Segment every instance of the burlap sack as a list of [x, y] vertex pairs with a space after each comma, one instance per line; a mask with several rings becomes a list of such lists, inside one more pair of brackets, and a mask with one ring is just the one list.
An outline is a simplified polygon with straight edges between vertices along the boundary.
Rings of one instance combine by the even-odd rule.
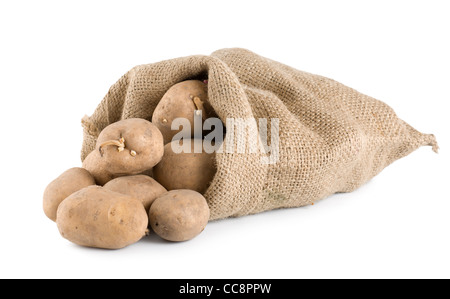
[[[152, 112], [163, 95], [172, 85], [184, 80], [207, 76], [209, 100], [218, 115], [224, 122], [228, 118], [257, 119], [279, 119], [279, 156], [276, 164], [261, 163], [261, 157], [265, 153], [252, 153], [224, 152], [216, 155], [217, 172], [205, 195], [211, 210], [211, 220], [252, 214], [272, 209], [304, 206], [337, 192], [350, 192], [369, 180], [394, 161], [409, 154], [420, 146], [431, 145], [437, 152], [437, 142], [432, 134], [422, 134], [397, 117], [393, 110], [384, 103], [358, 92], [331, 79], [297, 70], [244, 49], [222, 49], [208, 56], [198, 55], [173, 59], [134, 67], [115, 83], [90, 117], [86, 116], [82, 119], [84, 137], [81, 155], [82, 161], [93, 148], [99, 132], [107, 125], [122, 119], [137, 117], [151, 120]], [[232, 137], [227, 134], [224, 143], [235, 144], [245, 136], [234, 133]]]

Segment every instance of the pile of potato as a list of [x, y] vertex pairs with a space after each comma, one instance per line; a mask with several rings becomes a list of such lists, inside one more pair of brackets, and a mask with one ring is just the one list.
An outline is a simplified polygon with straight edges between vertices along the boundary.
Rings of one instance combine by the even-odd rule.
[[[182, 142], [172, 140], [177, 131], [170, 128], [174, 118], [184, 117], [192, 123], [190, 128], [194, 128], [194, 114], [201, 110], [204, 116], [215, 115], [208, 102], [207, 89], [207, 81], [195, 80], [186, 80], [172, 86], [161, 99], [153, 113], [152, 120], [133, 118], [121, 120], [106, 127], [99, 134], [95, 149], [86, 157], [81, 166], [68, 169], [48, 185], [43, 194], [43, 208], [47, 217], [56, 222], [61, 235], [72, 242], [83, 246], [112, 249], [122, 248], [138, 241], [153, 231], [162, 238], [171, 241], [184, 241], [192, 239], [203, 231], [209, 220], [210, 214], [207, 202], [203, 195], [216, 173], [214, 153], [173, 153], [170, 142]], [[203, 140], [191, 139], [191, 146]]]

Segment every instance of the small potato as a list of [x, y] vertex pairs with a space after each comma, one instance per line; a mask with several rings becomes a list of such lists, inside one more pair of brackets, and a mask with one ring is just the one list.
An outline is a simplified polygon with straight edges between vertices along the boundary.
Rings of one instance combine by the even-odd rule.
[[[189, 141], [191, 144], [190, 151], [186, 153], [185, 152], [175, 153], [172, 146], [179, 144], [183, 145], [186, 140], [173, 141], [165, 145], [164, 150], [164, 155], [161, 161], [153, 169], [153, 178], [168, 190], [184, 189], [188, 189], [203, 193], [206, 191], [216, 172], [215, 161], [215, 153], [208, 153], [204, 151], [202, 140], [200, 139], [190, 139]], [[195, 147], [203, 149], [200, 153], [195, 153]]]
[[191, 134], [192, 138], [194, 135], [194, 114], [196, 109], [202, 111], [202, 119], [204, 120], [211, 117], [217, 117], [208, 101], [207, 85], [203, 82], [198, 80], [186, 80], [173, 85], [163, 96], [154, 110], [152, 117], [152, 123], [156, 125], [161, 132], [164, 138], [164, 144], [171, 142], [173, 138], [180, 130], [172, 130], [171, 128], [173, 120], [177, 118], [184, 118], [188, 120], [190, 124]]
[[203, 231], [209, 220], [210, 212], [206, 199], [199, 193], [191, 190], [173, 190], [166, 193], [156, 199], [150, 207], [149, 216], [149, 223], [154, 232], [162, 238], [171, 241], [184, 241], [189, 240], [197, 236]]
[[147, 213], [151, 205], [154, 200], [161, 195], [167, 192], [165, 188], [152, 178], [146, 175], [132, 175], [130, 176], [125, 176], [113, 179], [104, 185], [104, 188], [113, 191], [131, 196], [142, 201], [142, 202]]
[[45, 215], [51, 220], [56, 221], [57, 209], [61, 202], [67, 197], [73, 193], [83, 188], [91, 185], [95, 185], [95, 181], [92, 175], [85, 169], [78, 167], [68, 169], [51, 182], [46, 188], [43, 195], [43, 207]]
[[57, 218], [56, 223], [61, 235], [65, 238], [74, 243], [83, 246], [110, 249], [117, 249], [122, 248], [138, 241], [147, 233], [148, 221], [148, 216], [141, 201], [132, 197], [105, 189], [99, 186], [89, 186], [74, 193], [65, 199], [60, 205], [57, 211]]
[[101, 185], [101, 186], [105, 184], [109, 181], [117, 177], [109, 172], [107, 167], [105, 161], [101, 159], [101, 157], [98, 151], [95, 150], [88, 154], [82, 164], [82, 167], [92, 174], [95, 179], [96, 184]]
[[162, 159], [164, 147], [162, 135], [158, 128], [149, 121], [138, 118], [131, 118], [118, 121], [109, 125], [101, 131], [98, 137], [95, 150], [89, 154], [83, 162], [83, 167], [87, 169], [95, 178], [99, 185], [103, 185], [108, 181], [116, 177], [138, 174], [146, 171], [158, 163]]

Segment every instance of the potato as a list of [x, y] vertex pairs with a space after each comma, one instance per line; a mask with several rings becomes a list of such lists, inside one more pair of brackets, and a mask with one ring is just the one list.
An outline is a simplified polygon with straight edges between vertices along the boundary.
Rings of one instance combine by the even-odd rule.
[[78, 191], [72, 194], [63, 201], [58, 208], [56, 222], [60, 233], [63, 237], [76, 244], [83, 246], [110, 249], [117, 249], [125, 247], [140, 240], [148, 231], [148, 216], [141, 201], [130, 196], [112, 191], [99, 186], [89, 186]]
[[97, 140], [95, 150], [89, 154], [83, 162], [83, 167], [87, 169], [94, 177], [99, 185], [103, 185], [108, 181], [119, 176], [138, 174], [146, 171], [158, 163], [162, 159], [164, 147], [162, 135], [158, 128], [149, 121], [144, 119], [136, 118], [131, 118], [118, 121], [107, 126], [100, 133]]
[[163, 136], [157, 127], [149, 121], [141, 118], [132, 118], [118, 121], [109, 125], [104, 129], [100, 133], [97, 140], [97, 149], [107, 165], [109, 172], [113, 174], [136, 174], [142, 172], [151, 168], [159, 162], [163, 155]]
[[101, 157], [98, 151], [95, 150], [88, 154], [82, 164], [82, 167], [91, 173], [91, 174], [95, 179], [96, 184], [103, 185], [109, 181], [117, 177], [109, 172], [106, 165], [105, 161]]
[[83, 188], [91, 185], [95, 185], [95, 181], [92, 175], [86, 170], [82, 168], [78, 167], [68, 169], [51, 182], [49, 184], [46, 188], [43, 195], [43, 207], [45, 215], [51, 220], [56, 221], [56, 215], [57, 209], [61, 202], [67, 197], [73, 193]]
[[206, 199], [199, 192], [183, 189], [181, 190], [173, 190], [166, 193], [156, 199], [151, 206], [149, 212], [149, 223], [154, 232], [162, 238], [171, 241], [184, 241], [189, 240], [197, 236], [203, 231], [209, 220], [210, 212]]
[[[188, 189], [203, 193], [206, 191], [216, 172], [215, 161], [215, 153], [206, 153], [203, 147], [201, 139], [190, 139], [191, 149], [189, 153], [175, 153], [172, 146], [174, 146], [179, 143], [184, 144], [185, 140], [172, 141], [164, 146], [164, 155], [162, 159], [153, 169], [153, 178], [168, 190], [183, 189]], [[195, 153], [194, 150], [195, 144], [202, 149], [202, 153]]]
[[152, 178], [146, 175], [133, 175], [131, 176], [125, 176], [113, 179], [105, 184], [104, 187], [106, 189], [124, 194], [129, 195], [137, 199], [141, 200], [143, 204], [147, 213], [152, 203], [157, 197], [168, 191], [165, 188]]
[[210, 117], [215, 117], [216, 115], [212, 107], [208, 101], [207, 86], [204, 82], [197, 80], [186, 80], [173, 85], [163, 96], [154, 110], [152, 117], [152, 123], [156, 125], [162, 134], [164, 139], [164, 144], [171, 142], [175, 134], [177, 134], [181, 130], [172, 130], [171, 127], [173, 120], [177, 118], [184, 118], [189, 121], [191, 129], [191, 137], [194, 137], [194, 110], [202, 110], [202, 119], [204, 120]]

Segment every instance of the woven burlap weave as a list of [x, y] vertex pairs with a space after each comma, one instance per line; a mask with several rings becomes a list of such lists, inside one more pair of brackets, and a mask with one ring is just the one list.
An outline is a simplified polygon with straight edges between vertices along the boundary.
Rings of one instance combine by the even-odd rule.
[[[261, 164], [261, 154], [248, 151], [244, 153], [216, 153], [217, 172], [205, 195], [211, 210], [211, 220], [252, 214], [272, 209], [304, 206], [337, 192], [350, 192], [372, 178], [388, 165], [424, 145], [431, 145], [437, 152], [437, 142], [432, 134], [422, 134], [397, 117], [393, 110], [384, 103], [328, 78], [297, 70], [244, 49], [222, 49], [207, 56], [199, 55], [177, 58], [150, 64], [136, 66], [120, 78], [111, 88], [90, 117], [86, 116], [82, 119], [84, 137], [81, 154], [82, 161], [94, 149], [97, 136], [107, 125], [122, 119], [139, 117], [150, 120], [154, 109], [163, 95], [172, 85], [187, 79], [207, 76], [209, 100], [218, 116], [224, 121], [228, 118], [257, 119], [279, 119], [279, 158], [276, 164]], [[225, 143], [236, 144], [238, 140], [247, 137], [240, 133], [225, 137]], [[245, 134], [255, 133], [248, 130]]]

